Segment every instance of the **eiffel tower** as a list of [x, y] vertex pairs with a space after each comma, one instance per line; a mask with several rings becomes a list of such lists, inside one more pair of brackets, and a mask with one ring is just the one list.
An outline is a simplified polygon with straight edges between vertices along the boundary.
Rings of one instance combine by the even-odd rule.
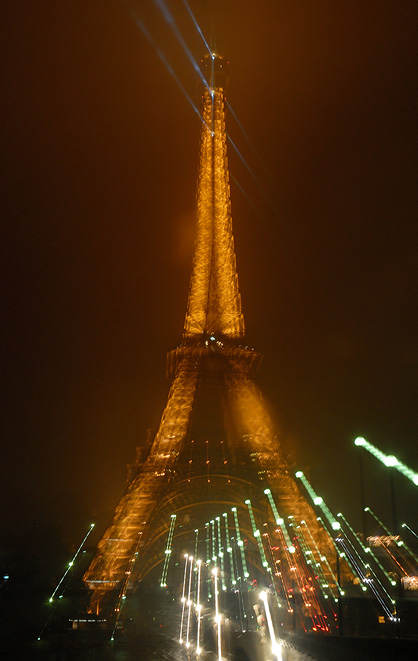
[[[245, 344], [245, 328], [237, 273], [232, 226], [225, 118], [225, 102], [226, 60], [217, 54], [203, 59], [203, 70], [209, 83], [203, 94], [202, 122], [197, 192], [197, 224], [193, 264], [182, 343], [167, 355], [168, 372], [173, 377], [167, 403], [147, 458], [129, 484], [114, 513], [113, 519], [98, 544], [97, 552], [84, 576], [84, 581], [90, 589], [92, 610], [96, 610], [106, 596], [131, 580], [142, 578], [162, 563], [164, 556], [163, 543], [171, 516], [175, 514], [182, 522], [182, 534], [204, 528], [205, 522], [227, 507], [241, 505], [250, 496], [257, 504], [266, 487], [273, 494], [281, 516], [293, 515], [305, 520], [316, 534], [318, 545], [329, 549], [329, 540], [319, 530], [316, 515], [289, 472], [256, 378], [261, 356]], [[265, 518], [268, 507], [258, 504], [258, 510]]]

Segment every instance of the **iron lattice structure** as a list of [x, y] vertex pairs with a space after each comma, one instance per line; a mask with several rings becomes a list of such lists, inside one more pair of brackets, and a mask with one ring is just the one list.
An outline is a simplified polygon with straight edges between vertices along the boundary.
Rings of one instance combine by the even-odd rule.
[[[182, 516], [191, 529], [204, 526], [206, 520], [222, 507], [239, 503], [250, 494], [257, 501], [257, 494], [267, 487], [272, 491], [282, 516], [293, 515], [303, 519], [316, 534], [319, 545], [330, 550], [328, 537], [319, 530], [316, 516], [289, 472], [256, 378], [261, 355], [244, 344], [245, 329], [238, 280], [232, 227], [225, 119], [225, 101], [223, 81], [224, 59], [218, 56], [209, 63], [211, 85], [204, 92], [197, 197], [197, 225], [193, 266], [182, 343], [168, 354], [168, 370], [173, 379], [165, 409], [148, 457], [130, 483], [116, 509], [112, 520], [98, 545], [97, 552], [83, 579], [92, 591], [92, 604], [97, 604], [106, 593], [125, 584], [131, 575], [132, 563], [139, 556], [133, 575], [140, 578], [164, 559], [163, 537], [167, 534], [167, 522], [172, 513]], [[222, 403], [226, 436], [216, 444], [209, 461], [204, 431], [197, 440], [192, 437], [192, 427], [198, 414], [200, 393], [205, 390]]]

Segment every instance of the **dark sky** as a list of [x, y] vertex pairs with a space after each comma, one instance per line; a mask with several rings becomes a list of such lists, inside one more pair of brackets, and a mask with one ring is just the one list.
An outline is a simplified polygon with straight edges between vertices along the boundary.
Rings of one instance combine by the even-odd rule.
[[[82, 0], [8, 0], [1, 7], [2, 168], [3, 254], [1, 259], [3, 379], [1, 406], [2, 530], [12, 538], [29, 527], [51, 523], [70, 541], [81, 539], [91, 519], [105, 524], [124, 487], [125, 469], [150, 426], [156, 428], [166, 400], [165, 355], [181, 338], [192, 259], [196, 180], [200, 124], [193, 108], [131, 15], [135, 10], [193, 102], [199, 104], [200, 90], [197, 76], [154, 1]], [[352, 440], [360, 434], [418, 471], [417, 200], [417, 77], [418, 9], [415, 1], [369, 1], [189, 0], [204, 33], [230, 61], [229, 101], [251, 141], [251, 147], [230, 113], [227, 119], [229, 133], [251, 168], [254, 179], [233, 150], [229, 151], [230, 171], [246, 194], [231, 182], [232, 205], [239, 275], [249, 343], [265, 355], [259, 377], [294, 468], [302, 468], [333, 511], [343, 510], [358, 527], [360, 519], [358, 452]], [[367, 502], [391, 525], [388, 470], [365, 456]], [[198, 59], [206, 50], [181, 0], [169, 0], [168, 5], [193, 56]], [[417, 489], [402, 476], [395, 478], [399, 517], [417, 527]]]

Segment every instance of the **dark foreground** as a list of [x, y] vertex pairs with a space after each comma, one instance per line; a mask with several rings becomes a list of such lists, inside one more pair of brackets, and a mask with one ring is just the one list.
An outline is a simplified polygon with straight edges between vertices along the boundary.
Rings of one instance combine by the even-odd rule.
[[[171, 598], [161, 599], [161, 594], [155, 600], [149, 595], [133, 595], [127, 600], [119, 630], [115, 633], [114, 642], [110, 640], [112, 631], [94, 623], [88, 628], [71, 629], [66, 604], [61, 602], [59, 607], [63, 609], [62, 617], [52, 621], [44, 630], [38, 642], [39, 623], [31, 620], [31, 603], [21, 603], [20, 617], [13, 617], [14, 626], [7, 632], [2, 631], [0, 641], [0, 659], [7, 661], [23, 660], [56, 661], [105, 661], [109, 660], [124, 661], [195, 661], [197, 657], [193, 646], [190, 654], [179, 643], [179, 613]], [[384, 638], [325, 635], [311, 632], [307, 634], [300, 631], [283, 631], [282, 661], [375, 661], [410, 661], [418, 659], [418, 639], [399, 639], [393, 636]], [[225, 661], [266, 661], [271, 658], [258, 643], [256, 653], [244, 640], [238, 653], [236, 644], [228, 650], [226, 645], [222, 656]], [[199, 657], [203, 661], [217, 661], [214, 646], [206, 635], [203, 654]]]
[[[124, 661], [186, 661], [197, 658], [195, 654], [188, 655], [185, 649], [179, 645], [178, 641], [163, 634], [155, 633], [137, 635], [127, 634], [110, 643], [108, 636], [77, 632], [69, 634], [55, 635], [41, 642], [23, 643], [16, 641], [2, 650], [1, 658], [5, 660], [29, 659], [50, 661], [105, 661], [109, 660]], [[372, 661], [378, 659], [382, 661], [415, 661], [418, 657], [418, 641], [351, 638], [303, 634], [288, 634], [286, 637], [287, 647], [283, 649], [283, 661], [328, 661]], [[228, 655], [224, 657], [229, 661], [253, 661], [252, 657]], [[216, 660], [215, 653], [205, 653], [201, 658], [207, 660]]]

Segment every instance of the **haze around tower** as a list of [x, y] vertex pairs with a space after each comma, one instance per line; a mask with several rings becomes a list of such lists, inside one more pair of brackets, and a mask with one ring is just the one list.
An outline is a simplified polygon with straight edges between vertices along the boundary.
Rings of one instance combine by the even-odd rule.
[[[79, 537], [92, 516], [104, 521], [124, 487], [125, 466], [150, 428], [156, 428], [168, 387], [165, 377], [165, 352], [180, 340], [191, 268], [199, 119], [175, 78], [197, 103], [201, 88], [196, 73], [155, 4], [102, 2], [43, 3], [41, 9], [24, 0], [3, 6], [4, 155], [3, 162], [5, 235], [3, 262], [4, 358], [2, 410], [4, 531], [17, 542], [26, 530], [54, 526], [67, 542]], [[329, 504], [359, 522], [358, 454], [352, 442], [359, 434], [418, 469], [416, 399], [418, 350], [416, 328], [416, 112], [416, 4], [373, 3], [357, 6], [324, 2], [295, 5], [272, 2], [196, 2], [189, 3], [205, 34], [214, 33], [217, 46], [232, 62], [228, 99], [251, 141], [251, 147], [229, 114], [228, 131], [254, 173], [254, 178], [230, 147], [232, 210], [241, 291], [248, 339], [265, 357], [260, 378], [295, 468], [303, 468]], [[366, 485], [372, 505], [384, 519], [390, 508], [387, 470], [367, 458]], [[199, 60], [204, 45], [181, 3], [166, 2], [193, 55]], [[399, 479], [396, 486], [400, 510], [413, 517], [411, 487]], [[139, 28], [131, 10], [146, 24], [154, 46]], [[162, 49], [175, 77], [155, 52]]]

